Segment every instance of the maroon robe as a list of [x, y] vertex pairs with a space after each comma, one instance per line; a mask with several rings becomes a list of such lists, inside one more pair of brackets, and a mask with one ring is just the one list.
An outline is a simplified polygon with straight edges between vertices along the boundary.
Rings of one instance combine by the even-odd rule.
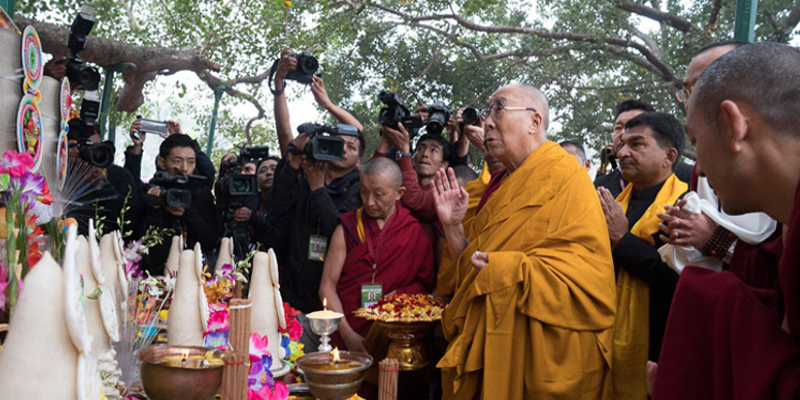
[[660, 359], [653, 396], [654, 400], [667, 399], [696, 400], [705, 399], [800, 399], [800, 342], [796, 339], [800, 333], [800, 233], [800, 186], [798, 184], [791, 217], [778, 268], [786, 320], [792, 335], [782, 330], [776, 313], [777, 297], [774, 292], [748, 287], [727, 271], [720, 273], [689, 266], [682, 273], [674, 296]]
[[[339, 216], [344, 230], [347, 253], [337, 287], [337, 292], [340, 298], [348, 323], [356, 332], [365, 337], [371, 326], [371, 322], [363, 318], [356, 317], [351, 313], [360, 307], [361, 295], [361, 284], [372, 284], [373, 263], [377, 265], [375, 282], [383, 285], [382, 289], [384, 295], [394, 291], [398, 294], [430, 293], [434, 289], [435, 283], [432, 247], [421, 224], [410, 214], [409, 210], [397, 203], [394, 214], [387, 220], [382, 231], [374, 220], [367, 215], [366, 210], [362, 214], [364, 233], [370, 237], [362, 243], [359, 239], [357, 224], [357, 209]], [[368, 250], [368, 245], [372, 245], [372, 252]]]

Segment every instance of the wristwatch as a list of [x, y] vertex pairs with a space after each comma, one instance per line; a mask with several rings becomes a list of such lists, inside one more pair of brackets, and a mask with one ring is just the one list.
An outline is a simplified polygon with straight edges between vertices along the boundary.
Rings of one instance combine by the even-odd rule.
[[412, 153], [411, 152], [405, 153], [398, 152], [396, 158], [398, 159], [408, 157], [412, 157]]

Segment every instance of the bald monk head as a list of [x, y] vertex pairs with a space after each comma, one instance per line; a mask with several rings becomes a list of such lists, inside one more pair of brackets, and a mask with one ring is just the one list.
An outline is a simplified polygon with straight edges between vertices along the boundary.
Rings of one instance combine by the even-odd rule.
[[763, 211], [785, 225], [789, 222], [794, 201], [795, 190], [800, 179], [800, 94], [800, 50], [783, 44], [757, 43], [743, 46], [728, 52], [710, 65], [701, 75], [689, 99], [686, 125], [690, 137], [696, 144], [699, 164], [698, 173], [707, 177], [719, 198], [723, 208], [729, 215]]
[[394, 213], [396, 204], [401, 198], [406, 189], [402, 185], [402, 173], [399, 167], [395, 162], [388, 158], [382, 157], [374, 157], [361, 172], [360, 187], [360, 194], [364, 209], [371, 218], [382, 220], [386, 220]]
[[498, 90], [490, 97], [486, 111], [483, 115], [485, 134], [484, 141], [488, 152], [505, 166], [511, 172], [521, 165], [527, 156], [539, 147], [546, 140], [546, 132], [549, 122], [549, 106], [544, 94], [538, 89], [532, 86], [524, 84], [512, 84], [503, 87]]

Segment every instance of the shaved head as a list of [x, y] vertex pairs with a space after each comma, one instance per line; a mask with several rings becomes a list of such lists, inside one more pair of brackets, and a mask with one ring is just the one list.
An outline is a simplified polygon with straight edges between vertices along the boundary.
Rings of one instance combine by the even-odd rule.
[[402, 173], [397, 163], [390, 159], [385, 157], [376, 157], [368, 163], [362, 171], [362, 175], [377, 175], [389, 178], [389, 180], [393, 185], [393, 189], [399, 189], [402, 185]]
[[507, 86], [521, 90], [528, 99], [533, 102], [532, 106], [539, 112], [542, 117], [542, 123], [544, 132], [546, 133], [549, 123], [549, 104], [543, 92], [539, 89], [531, 85], [522, 83], [514, 83]]

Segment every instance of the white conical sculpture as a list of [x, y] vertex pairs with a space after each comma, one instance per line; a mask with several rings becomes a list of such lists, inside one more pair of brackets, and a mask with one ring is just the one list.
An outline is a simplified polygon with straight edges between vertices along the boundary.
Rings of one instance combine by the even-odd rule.
[[182, 240], [180, 236], [173, 236], [172, 240], [169, 254], [166, 262], [164, 276], [170, 276], [174, 275], [178, 273], [181, 260]]
[[118, 271], [118, 266], [114, 248], [115, 243], [114, 242], [115, 238], [113, 234], [106, 234], [102, 236], [99, 244], [100, 254], [101, 269], [106, 281], [106, 286], [110, 289], [112, 297], [116, 302], [120, 294], [120, 287]]
[[250, 298], [252, 306], [251, 317], [251, 331], [268, 338], [268, 348], [273, 360], [271, 370], [277, 370], [282, 368], [281, 359], [285, 356], [280, 345], [281, 337], [279, 327], [285, 328], [285, 320], [282, 301], [279, 291], [277, 264], [274, 252], [270, 248], [269, 253], [259, 252], [255, 255], [253, 261], [250, 288]]
[[170, 309], [168, 321], [168, 331], [169, 345], [203, 346], [203, 331], [207, 328], [208, 308], [203, 289], [202, 272], [202, 254], [198, 245], [194, 250], [185, 250], [181, 253], [180, 262], [172, 303]]
[[226, 264], [233, 264], [233, 249], [234, 244], [233, 242], [233, 238], [224, 237], [221, 241], [218, 253], [217, 262], [216, 261], [215, 271], [220, 271], [222, 266]]
[[13, 322], [0, 357], [0, 397], [6, 400], [37, 400], [60, 399], [68, 400], [77, 398], [77, 370], [79, 353], [72, 341], [68, 330], [64, 304], [64, 278], [61, 267], [55, 262], [50, 253], [46, 252], [40, 261], [27, 275], [16, 308]]
[[[110, 345], [110, 340], [106, 333], [100, 308], [100, 304], [98, 300], [86, 299], [86, 321], [89, 333], [93, 339], [92, 345], [89, 352], [95, 358], [99, 357]], [[83, 281], [83, 289], [85, 295], [91, 295], [98, 287], [98, 281], [92, 267], [92, 258], [90, 254], [89, 242], [83, 235], [77, 238], [78, 243], [76, 256], [78, 271]]]

